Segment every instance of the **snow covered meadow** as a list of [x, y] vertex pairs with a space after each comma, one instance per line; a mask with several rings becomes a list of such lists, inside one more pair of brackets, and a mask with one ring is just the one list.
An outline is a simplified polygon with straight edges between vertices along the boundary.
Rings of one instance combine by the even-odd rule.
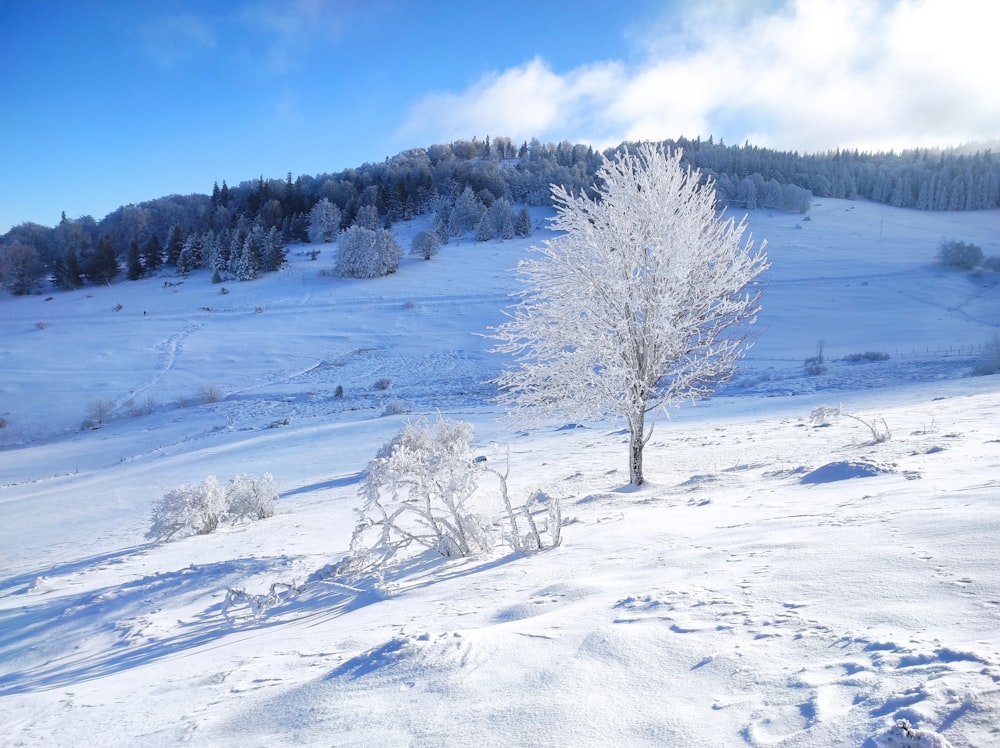
[[[480, 334], [503, 321], [516, 263], [545, 235], [543, 210], [532, 240], [448, 244], [430, 261], [407, 257], [393, 276], [364, 281], [332, 278], [333, 244], [313, 262], [303, 246], [292, 246], [286, 269], [252, 282], [212, 285], [207, 271], [0, 301], [0, 727], [7, 745], [626, 746], [1000, 746], [1000, 378], [965, 376], [1000, 326], [1000, 277], [942, 269], [933, 259], [942, 236], [978, 243], [988, 255], [1000, 255], [1000, 212], [930, 213], [826, 199], [802, 215], [753, 211], [750, 228], [772, 259], [756, 343], [738, 376], [711, 399], [683, 408], [659, 426], [646, 452], [646, 486], [630, 490], [622, 424], [555, 425], [529, 433], [505, 425], [485, 383], [505, 364]], [[510, 447], [510, 493], [521, 501], [537, 489], [562, 503], [562, 545], [538, 553], [447, 559], [425, 556], [350, 585], [318, 572], [347, 554], [363, 469], [409, 418], [438, 415], [475, 424], [474, 443], [493, 466]], [[155, 500], [181, 484], [263, 471], [272, 473], [281, 491], [274, 517], [164, 544], [144, 540]], [[263, 614], [225, 603], [230, 588], [263, 596], [277, 583], [278, 597]], [[404, 248], [426, 221], [393, 227]], [[890, 354], [887, 360], [843, 360], [867, 352]], [[802, 362], [818, 355], [825, 360], [809, 374]], [[824, 404], [842, 413], [810, 418]], [[80, 429], [99, 413], [102, 427]], [[479, 491], [498, 491], [486, 475]]]

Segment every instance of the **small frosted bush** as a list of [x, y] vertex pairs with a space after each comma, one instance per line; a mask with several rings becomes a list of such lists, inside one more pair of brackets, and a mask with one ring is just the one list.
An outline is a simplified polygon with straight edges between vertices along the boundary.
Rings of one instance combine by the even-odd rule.
[[411, 413], [413, 407], [411, 403], [404, 401], [390, 401], [385, 407], [383, 414], [385, 416], [402, 415]]
[[890, 359], [890, 355], [886, 352], [866, 351], [867, 352], [850, 354], [844, 357], [844, 361], [853, 363], [866, 362], [876, 362], [885, 361]]
[[389, 378], [381, 378], [373, 384], [375, 390], [381, 391], [385, 391], [391, 388], [392, 380]]
[[215, 476], [209, 476], [200, 483], [180, 486], [167, 493], [154, 504], [151, 526], [145, 535], [148, 540], [163, 541], [179, 537], [210, 534], [216, 530], [221, 522], [228, 521], [232, 524], [266, 518], [274, 515], [274, 500], [278, 494], [273, 478], [268, 472], [260, 476], [241, 474], [234, 476], [226, 485], [222, 485]]
[[985, 376], [1000, 373], [1000, 335], [996, 335], [991, 341], [984, 345], [981, 357], [974, 366], [971, 373], [974, 376]]
[[[537, 551], [560, 543], [561, 519], [558, 502], [535, 492], [520, 509], [511, 504], [507, 484], [509, 462], [504, 473], [487, 466], [485, 457], [474, 457], [471, 448], [472, 424], [442, 418], [433, 423], [423, 420], [408, 424], [380, 449], [367, 468], [360, 492], [364, 503], [358, 511], [359, 522], [351, 540], [351, 555], [333, 572], [351, 575], [370, 572], [380, 573], [395, 559], [430, 551], [445, 557], [465, 557], [490, 551], [499, 544], [517, 551]], [[501, 488], [500, 503], [493, 496], [474, 499], [481, 477], [497, 477]], [[548, 514], [547, 520], [534, 515]]]
[[264, 519], [274, 515], [274, 499], [279, 495], [271, 473], [265, 473], [261, 476], [240, 474], [233, 477], [226, 486], [226, 518], [232, 523]]
[[976, 269], [983, 261], [984, 254], [981, 248], [974, 244], [949, 239], [942, 241], [937, 254], [938, 261], [947, 267], [968, 270]]
[[214, 532], [226, 510], [226, 496], [224, 487], [220, 484], [215, 476], [209, 476], [200, 483], [181, 486], [172, 490], [158, 500], [154, 505], [151, 527], [146, 534], [146, 539], [159, 541], [172, 539], [176, 536], [202, 535]]

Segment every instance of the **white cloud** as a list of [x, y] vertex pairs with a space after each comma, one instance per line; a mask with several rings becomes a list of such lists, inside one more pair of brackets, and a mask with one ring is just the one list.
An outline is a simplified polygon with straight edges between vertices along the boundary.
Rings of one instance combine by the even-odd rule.
[[631, 39], [642, 60], [636, 65], [615, 61], [581, 66], [560, 74], [541, 59], [485, 76], [464, 91], [431, 93], [416, 104], [397, 135], [413, 142], [439, 142], [489, 133], [546, 140], [576, 140], [603, 146], [623, 140], [707, 136], [807, 152], [838, 148], [884, 149], [928, 145], [953, 145], [1000, 135], [1000, 102], [991, 79], [998, 67], [994, 12], [971, 0], [897, 0], [883, 4], [862, 0], [797, 0], [767, 13], [753, 12], [754, 3], [722, 0], [706, 12], [706, 2], [695, 3], [682, 19], [665, 21], [646, 36]]

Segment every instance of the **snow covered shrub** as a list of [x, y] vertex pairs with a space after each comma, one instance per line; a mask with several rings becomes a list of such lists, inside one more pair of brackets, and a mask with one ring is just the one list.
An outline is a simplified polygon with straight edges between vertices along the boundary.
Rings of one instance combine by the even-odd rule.
[[172, 490], [159, 499], [154, 505], [151, 526], [145, 537], [150, 540], [160, 541], [169, 540], [176, 536], [201, 535], [213, 532], [226, 511], [226, 492], [215, 476], [209, 476], [200, 483], [181, 486]]
[[405, 401], [391, 401], [384, 407], [383, 416], [401, 415], [411, 413], [413, 408], [413, 404]]
[[260, 476], [245, 474], [239, 474], [233, 477], [226, 486], [226, 518], [233, 524], [243, 521], [264, 519], [274, 515], [274, 500], [279, 495], [271, 473], [265, 473]]
[[436, 230], [425, 230], [417, 233], [412, 240], [411, 249], [411, 254], [427, 260], [431, 259], [439, 250], [441, 241]]
[[842, 358], [846, 362], [856, 363], [863, 362], [875, 362], [886, 361], [890, 359], [890, 355], [886, 352], [866, 351], [866, 352], [850, 354]]
[[215, 403], [222, 399], [223, 395], [222, 391], [216, 385], [202, 385], [198, 391], [198, 397], [203, 403], [210, 404]]
[[372, 278], [392, 274], [398, 269], [401, 249], [390, 231], [380, 228], [374, 229], [353, 225], [344, 231], [339, 240], [334, 269], [334, 274], [340, 277], [355, 278]]
[[227, 520], [232, 524], [266, 518], [274, 515], [274, 500], [278, 494], [274, 480], [269, 472], [259, 476], [240, 474], [235, 476], [225, 485], [220, 484], [216, 476], [210, 475], [200, 483], [181, 486], [172, 490], [158, 500], [154, 505], [151, 527], [146, 534], [147, 539], [158, 541], [169, 540], [176, 536], [202, 535], [213, 533], [222, 521]]
[[97, 398], [88, 404], [86, 412], [87, 417], [83, 424], [83, 428], [99, 428], [112, 413], [115, 407], [113, 402], [104, 398]]
[[380, 378], [375, 382], [373, 386], [375, 390], [382, 391], [386, 391], [391, 388], [392, 380], [389, 378]]
[[884, 418], [867, 420], [855, 415], [844, 412], [841, 404], [834, 408], [830, 406], [823, 405], [814, 409], [810, 415], [811, 422], [816, 426], [827, 426], [831, 425], [843, 416], [859, 422], [869, 430], [872, 438], [869, 444], [878, 444], [891, 440], [892, 433]]
[[[406, 425], [395, 437], [384, 445], [369, 464], [360, 492], [365, 502], [358, 511], [359, 521], [352, 538], [350, 558], [342, 565], [341, 572], [354, 573], [382, 570], [386, 564], [408, 550], [412, 553], [430, 550], [445, 557], [466, 556], [489, 551], [498, 543], [519, 551], [531, 551], [558, 545], [561, 523], [558, 502], [538, 493], [533, 494], [519, 511], [512, 507], [507, 488], [507, 474], [485, 467], [485, 458], [473, 458], [470, 448], [472, 425], [466, 422], [444, 419], [431, 423], [423, 419]], [[502, 507], [494, 500], [474, 499], [481, 478], [487, 471], [500, 478]], [[544, 512], [548, 514], [544, 522], [534, 516]]]
[[971, 373], [974, 376], [985, 376], [1000, 373], [1000, 335], [995, 335], [991, 341], [984, 345], [981, 356], [974, 366]]
[[941, 241], [937, 255], [938, 261], [945, 266], [959, 269], [970, 270], [974, 269], [982, 263], [984, 256], [982, 249], [977, 245], [950, 239]]
[[474, 552], [487, 550], [488, 543], [482, 520], [469, 512], [466, 505], [477, 488], [480, 471], [470, 452], [472, 426], [465, 422], [443, 419], [431, 424], [424, 420], [408, 424], [390, 441], [383, 446], [369, 465], [360, 491], [364, 501], [359, 513], [359, 523], [352, 538], [351, 546], [356, 568], [380, 567], [410, 545], [434, 551], [444, 556], [467, 556]]
[[825, 341], [819, 341], [817, 345], [817, 354], [812, 357], [806, 358], [804, 362], [804, 367], [806, 374], [813, 376], [817, 376], [827, 372], [827, 368], [825, 364], [824, 350], [825, 346]]
[[991, 256], [984, 259], [982, 263], [982, 268], [987, 271], [992, 272], [1000, 272], [1000, 256]]

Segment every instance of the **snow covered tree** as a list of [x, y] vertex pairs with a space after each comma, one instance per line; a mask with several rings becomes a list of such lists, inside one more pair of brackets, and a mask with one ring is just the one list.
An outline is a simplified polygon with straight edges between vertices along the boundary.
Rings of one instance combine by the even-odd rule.
[[449, 233], [453, 236], [460, 236], [476, 228], [479, 223], [485, 209], [481, 201], [473, 192], [471, 188], [467, 186], [455, 201], [451, 209], [449, 217]]
[[185, 231], [181, 225], [175, 224], [171, 229], [168, 239], [167, 245], [165, 262], [170, 265], [177, 266], [185, 241]]
[[499, 352], [512, 354], [520, 366], [506, 370], [498, 379], [501, 401], [510, 406], [515, 419], [532, 421], [555, 415], [577, 420], [610, 415], [624, 419], [629, 431], [629, 472], [631, 484], [643, 484], [643, 450], [661, 413], [684, 400], [706, 396], [732, 373], [748, 342], [741, 325], [755, 322], [761, 293], [747, 287], [769, 266], [763, 251], [753, 252], [753, 239], [742, 240], [747, 224], [716, 214], [713, 183], [700, 184], [700, 173], [681, 167], [681, 154], [645, 144], [612, 160], [605, 158], [597, 174], [594, 197], [570, 194], [562, 186], [551, 187], [556, 212], [552, 228], [565, 233], [535, 249], [542, 256], [522, 262], [517, 269], [525, 287], [507, 322], [492, 331]]
[[341, 212], [337, 205], [330, 202], [327, 198], [323, 198], [315, 204], [309, 214], [309, 226], [308, 233], [310, 242], [315, 243], [334, 241], [340, 229], [341, 217]]
[[353, 221], [353, 225], [374, 231], [382, 228], [382, 225], [378, 210], [375, 205], [363, 205], [358, 210]]
[[401, 253], [401, 249], [390, 231], [383, 229], [369, 229], [356, 225], [352, 225], [342, 233], [338, 241], [338, 250], [333, 271], [337, 276], [355, 278], [371, 278], [389, 275], [398, 269]]
[[515, 219], [514, 227], [515, 235], [521, 237], [530, 237], [532, 233], [532, 224], [530, 215], [527, 206], [523, 206], [518, 212]]
[[484, 211], [478, 224], [476, 231], [476, 241], [481, 242], [485, 242], [491, 240], [494, 236], [489, 213], [488, 211]]
[[505, 198], [498, 198], [490, 207], [488, 213], [492, 236], [504, 240], [508, 240], [514, 238], [515, 234], [515, 219], [513, 211], [509, 201]]
[[442, 201], [435, 212], [433, 220], [433, 229], [438, 235], [442, 243], [447, 244], [449, 240], [450, 230], [450, 217], [451, 209], [450, 204], [446, 201]]
[[27, 295], [31, 293], [42, 276], [43, 270], [37, 250], [32, 246], [16, 240], [0, 248], [0, 278], [13, 295]]
[[273, 272], [278, 270], [285, 264], [287, 256], [287, 250], [283, 242], [281, 234], [276, 228], [273, 227], [262, 234], [262, 268], [264, 272]]
[[441, 242], [438, 233], [434, 230], [424, 230], [417, 233], [414, 237], [411, 244], [411, 254], [427, 260], [431, 259], [439, 250]]
[[183, 275], [204, 267], [203, 242], [202, 236], [196, 233], [192, 233], [186, 237], [176, 263], [177, 272]]
[[235, 277], [241, 281], [248, 281], [256, 279], [261, 273], [263, 266], [263, 240], [264, 234], [256, 223], [253, 228], [243, 241], [238, 256], [233, 258], [234, 272]]

